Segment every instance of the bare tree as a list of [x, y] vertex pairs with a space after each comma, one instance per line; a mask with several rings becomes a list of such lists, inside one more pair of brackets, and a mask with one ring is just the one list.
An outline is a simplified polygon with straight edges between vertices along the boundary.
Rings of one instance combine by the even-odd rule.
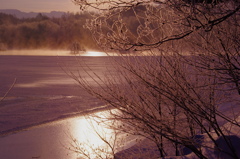
[[[74, 0], [82, 9], [93, 8], [99, 12], [93, 13], [93, 17], [85, 26], [90, 29], [95, 39], [106, 51], [113, 50], [119, 52], [119, 56], [113, 59], [117, 74], [111, 72], [103, 78], [99, 75], [86, 70], [86, 72], [98, 86], [97, 88], [91, 86], [84, 76], [70, 72], [70, 76], [91, 94], [97, 97], [118, 110], [117, 113], [111, 112], [112, 116], [111, 120], [122, 121], [120, 125], [110, 125], [113, 129], [131, 134], [145, 137], [154, 143], [158, 149], [160, 158], [169, 155], [165, 147], [165, 141], [173, 143], [176, 150], [176, 155], [184, 155], [181, 151], [181, 146], [189, 149], [200, 158], [208, 158], [207, 154], [202, 151], [204, 147], [209, 147], [201, 142], [197, 135], [202, 134], [210, 140], [217, 151], [222, 151], [217, 141], [220, 136], [225, 140], [230, 150], [229, 154], [233, 158], [240, 158], [228, 137], [229, 132], [223, 130], [220, 121], [228, 122], [239, 128], [237, 118], [240, 114], [229, 116], [219, 110], [219, 106], [228, 99], [237, 100], [230, 96], [225, 96], [228, 83], [235, 84], [235, 88], [239, 91], [239, 40], [235, 33], [239, 34], [238, 14], [240, 6], [238, 1], [182, 1], [178, 0], [162, 1], [129, 1], [105, 0], [93, 2], [86, 0]], [[127, 20], [130, 17], [135, 19], [129, 24]], [[230, 29], [234, 28], [235, 32]]]
[[198, 55], [198, 62], [191, 61], [191, 64], [202, 69], [208, 69], [211, 74], [210, 77], [214, 75], [219, 85], [228, 85], [229, 89], [235, 89], [240, 95], [240, 68], [239, 53], [240, 45], [239, 32], [240, 26], [238, 21], [239, 17], [237, 15], [230, 18], [221, 24], [220, 24], [213, 29], [210, 34], [205, 34], [201, 32], [196, 35], [197, 39], [191, 39], [189, 45], [193, 47], [194, 55]]
[[[193, 0], [194, 1], [168, 0], [170, 1], [154, 0], [148, 0], [144, 1], [140, 0], [135, 1], [123, 0], [120, 1], [110, 0], [93, 1], [89, 0], [74, 0], [75, 4], [80, 5], [81, 9], [91, 8], [102, 11], [100, 16], [96, 17], [87, 24], [87, 26], [92, 32], [96, 39], [101, 45], [106, 44], [107, 48], [130, 50], [148, 48], [158, 47], [164, 43], [171, 41], [178, 40], [189, 36], [198, 31], [209, 32], [217, 25], [237, 14], [240, 8], [239, 1], [229, 0], [215, 4], [211, 4]], [[136, 32], [130, 30], [128, 25], [123, 17], [130, 12], [137, 22], [135, 28]], [[107, 34], [107, 38], [105, 38]]]

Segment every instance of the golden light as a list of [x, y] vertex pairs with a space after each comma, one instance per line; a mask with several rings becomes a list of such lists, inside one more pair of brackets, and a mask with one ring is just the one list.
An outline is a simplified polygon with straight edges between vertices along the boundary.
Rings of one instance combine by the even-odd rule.
[[88, 50], [84, 56], [107, 56], [107, 54], [103, 52], [89, 51]]
[[87, 158], [112, 158], [113, 153], [112, 148], [114, 149], [114, 153], [121, 151], [130, 147], [136, 144], [137, 139], [142, 139], [138, 136], [131, 135], [109, 128], [109, 126], [115, 126], [120, 124], [119, 121], [112, 120], [111, 113], [113, 112], [117, 114], [118, 110], [111, 110], [111, 112], [107, 111], [101, 111], [103, 112], [94, 113], [94, 116], [89, 117], [85, 118], [84, 117], [76, 119], [76, 118], [71, 122], [72, 126], [71, 128], [72, 136], [72, 150], [84, 159], [84, 154], [87, 154]]
[[102, 122], [98, 117], [93, 117], [89, 118], [81, 118], [77, 120], [75, 120], [75, 122], [72, 128], [72, 138], [73, 136], [72, 143], [72, 148], [76, 150], [73, 151], [78, 152], [81, 157], [82, 153], [83, 152], [89, 154], [90, 158], [94, 158], [97, 156], [95, 155], [100, 155], [104, 158], [106, 158], [106, 154], [109, 158], [109, 151], [111, 155], [111, 150], [108, 144], [106, 142], [111, 143], [112, 135], [114, 135], [113, 130], [106, 128]]

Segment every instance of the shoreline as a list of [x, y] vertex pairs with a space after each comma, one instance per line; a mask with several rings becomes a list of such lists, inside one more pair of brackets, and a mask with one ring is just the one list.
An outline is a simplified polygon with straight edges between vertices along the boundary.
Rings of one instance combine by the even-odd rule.
[[33, 128], [49, 124], [56, 122], [61, 121], [66, 119], [75, 118], [99, 112], [106, 110], [113, 109], [109, 107], [111, 106], [105, 105], [101, 106], [100, 106], [89, 109], [84, 110], [80, 112], [79, 112], [64, 114], [61, 115], [56, 118], [50, 120], [46, 120], [41, 122], [31, 124], [19, 127], [16, 127], [12, 129], [6, 130], [0, 132], [0, 138], [15, 134], [20, 132], [29, 130]]
[[61, 115], [56, 118], [49, 120], [47, 120], [40, 122], [27, 125], [3, 131], [0, 132], [0, 138], [2, 137], [6, 137], [6, 136], [18, 133], [24, 131], [26, 131], [33, 128], [45, 125], [59, 121], [71, 118], [75, 118], [99, 112], [106, 110], [112, 109], [109, 107], [111, 106], [105, 105], [101, 106], [100, 106], [89, 109], [84, 110], [80, 112], [79, 112], [64, 114]]

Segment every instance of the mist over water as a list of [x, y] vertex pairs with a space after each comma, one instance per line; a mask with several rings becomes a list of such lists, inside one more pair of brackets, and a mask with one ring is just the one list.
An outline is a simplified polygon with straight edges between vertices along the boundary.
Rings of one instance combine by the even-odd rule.
[[79, 53], [77, 54], [73, 54], [68, 50], [10, 50], [6, 51], [0, 51], [0, 55], [7, 55], [24, 56], [107, 56], [107, 54], [103, 52], [95, 51], [79, 51]]

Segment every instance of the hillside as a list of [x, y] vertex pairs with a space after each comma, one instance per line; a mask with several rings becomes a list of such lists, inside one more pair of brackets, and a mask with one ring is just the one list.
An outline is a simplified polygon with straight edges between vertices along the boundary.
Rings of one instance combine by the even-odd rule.
[[[86, 20], [90, 18], [89, 14], [85, 13], [74, 13], [68, 13], [62, 14], [62, 16], [58, 18], [57, 17], [51, 18], [41, 13], [36, 14], [30, 13], [28, 14], [35, 17], [29, 18], [24, 18], [22, 19], [10, 14], [4, 13], [0, 13], [0, 51], [9, 50], [34, 49], [56, 49], [71, 50], [73, 46], [74, 46], [80, 49], [85, 48], [93, 49], [97, 47], [91, 36], [90, 32], [86, 29], [83, 26]], [[60, 16], [60, 13], [56, 12], [51, 12], [48, 16]], [[16, 15], [20, 16], [21, 12], [15, 11]], [[12, 14], [15, 12], [12, 10]]]
[[[15, 9], [0, 9], [0, 13], [2, 13], [9, 14], [21, 19], [24, 18], [32, 18], [36, 17], [39, 13], [40, 12], [23, 12], [19, 10]], [[66, 14], [65, 12], [57, 11], [53, 11], [49, 12], [41, 12], [41, 14], [50, 18], [56, 17], [54, 18], [59, 18], [65, 14]]]

